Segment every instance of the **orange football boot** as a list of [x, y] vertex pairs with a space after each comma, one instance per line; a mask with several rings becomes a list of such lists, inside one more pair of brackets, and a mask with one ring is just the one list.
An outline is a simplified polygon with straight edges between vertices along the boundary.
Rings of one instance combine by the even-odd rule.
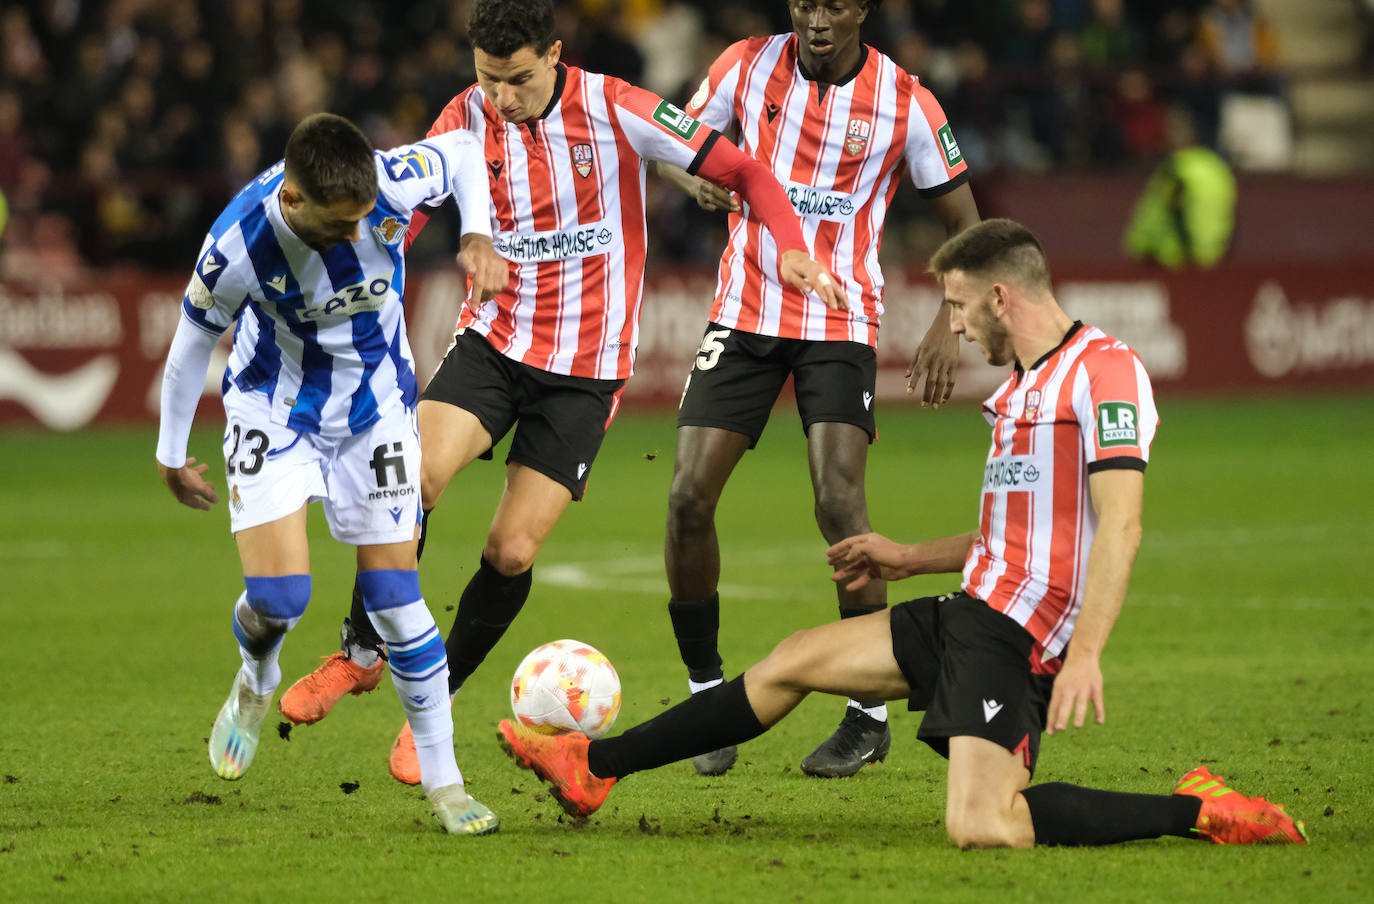
[[579, 732], [544, 735], [504, 718], [498, 725], [498, 740], [503, 748], [521, 768], [530, 769], [541, 779], [551, 785], [551, 792], [565, 812], [574, 817], [586, 817], [602, 807], [617, 778], [597, 778], [590, 770], [588, 763], [589, 737]]
[[1270, 803], [1263, 797], [1247, 797], [1225, 786], [1223, 777], [1214, 775], [1203, 765], [1182, 776], [1173, 793], [1198, 797], [1202, 802], [1195, 830], [1203, 837], [1217, 844], [1306, 844], [1307, 840], [1304, 822], [1290, 818], [1281, 806]]

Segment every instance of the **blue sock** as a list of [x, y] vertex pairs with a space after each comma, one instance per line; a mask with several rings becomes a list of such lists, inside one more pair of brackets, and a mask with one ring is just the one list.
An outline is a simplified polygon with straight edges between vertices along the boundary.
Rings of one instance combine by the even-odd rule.
[[420, 760], [423, 787], [427, 793], [442, 786], [463, 782], [452, 749], [453, 727], [448, 690], [448, 668], [444, 644], [436, 625], [421, 596], [417, 570], [373, 570], [359, 572], [358, 581], [369, 617], [388, 650], [391, 675], [410, 722]]

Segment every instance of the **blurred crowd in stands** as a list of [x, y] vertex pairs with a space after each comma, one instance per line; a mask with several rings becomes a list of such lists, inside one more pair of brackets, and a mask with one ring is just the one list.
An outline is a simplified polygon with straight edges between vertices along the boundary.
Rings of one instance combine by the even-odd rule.
[[[25, 253], [7, 255], [5, 279], [48, 278], [84, 264], [128, 263], [182, 270], [194, 257], [209, 223], [235, 189], [280, 157], [288, 131], [301, 116], [323, 108], [351, 117], [382, 147], [419, 138], [449, 99], [475, 80], [466, 32], [467, 0], [111, 0], [31, 0], [6, 4], [0, 17], [0, 183], [11, 208], [5, 244], [22, 243]], [[1197, 143], [1216, 145], [1222, 97], [1237, 91], [1283, 99], [1275, 33], [1245, 0], [885, 0], [864, 26], [863, 36], [932, 89], [948, 114], [975, 179], [997, 172], [1133, 167], [1144, 173], [1168, 149], [1168, 118], [1180, 107], [1191, 119]], [[680, 103], [689, 96], [711, 60], [738, 37], [791, 30], [786, 0], [741, 3], [734, 0], [565, 0], [558, 5], [565, 61], [631, 80]], [[691, 204], [651, 177], [656, 208], [652, 230], [660, 257], [708, 264], [720, 253], [720, 232], [699, 230]], [[908, 190], [899, 215], [921, 216], [922, 206]]]

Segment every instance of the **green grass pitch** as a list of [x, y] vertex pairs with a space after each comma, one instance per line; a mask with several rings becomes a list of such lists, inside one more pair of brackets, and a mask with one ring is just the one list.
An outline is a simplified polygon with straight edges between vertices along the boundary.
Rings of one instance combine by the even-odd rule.
[[[811, 780], [796, 764], [839, 720], [841, 700], [814, 697], [773, 731], [742, 749], [740, 764], [724, 778], [700, 779], [685, 762], [627, 779], [587, 827], [572, 827], [534, 780], [500, 754], [493, 725], [508, 712], [508, 679], [519, 658], [540, 642], [569, 636], [598, 645], [618, 667], [625, 688], [621, 729], [652, 715], [687, 691], [666, 613], [661, 549], [675, 433], [668, 415], [621, 415], [594, 468], [588, 500], [572, 507], [540, 558], [527, 610], [457, 700], [457, 756], [473, 792], [503, 817], [499, 835], [473, 839], [442, 836], [418, 791], [390, 780], [385, 757], [403, 716], [389, 682], [282, 741], [270, 723], [250, 773], [230, 784], [210, 771], [204, 740], [238, 663], [228, 615], [242, 582], [223, 508], [202, 515], [178, 506], [156, 480], [151, 429], [78, 434], [0, 433], [0, 626], [6, 687], [0, 695], [0, 899], [29, 900], [418, 900], [937, 901], [1371, 900], [1374, 796], [1374, 454], [1374, 408], [1367, 394], [1257, 401], [1161, 401], [1163, 421], [1146, 482], [1145, 535], [1126, 608], [1104, 657], [1108, 721], [1045, 740], [1037, 778], [1142, 792], [1168, 792], [1180, 773], [1203, 761], [1247, 792], [1266, 794], [1308, 822], [1308, 848], [1223, 848], [1173, 838], [1100, 849], [960, 853], [942, 829], [944, 763], [915, 739], [916, 716], [895, 705], [892, 756], [850, 780]], [[790, 631], [836, 617], [794, 411], [784, 406], [727, 488], [718, 519], [724, 552], [722, 651], [731, 674], [748, 666]], [[908, 541], [971, 528], [988, 436], [974, 405], [964, 402], [939, 411], [885, 409], [868, 479], [875, 528]], [[442, 630], [474, 566], [502, 483], [501, 467], [480, 462], [455, 481], [435, 519], [421, 580]], [[286, 684], [334, 650], [351, 583], [352, 555], [329, 540], [319, 511], [312, 515], [314, 602], [281, 654]], [[920, 578], [889, 589], [892, 601], [953, 588], [954, 578]], [[191, 453], [220, 467], [214, 430], [196, 433]]]

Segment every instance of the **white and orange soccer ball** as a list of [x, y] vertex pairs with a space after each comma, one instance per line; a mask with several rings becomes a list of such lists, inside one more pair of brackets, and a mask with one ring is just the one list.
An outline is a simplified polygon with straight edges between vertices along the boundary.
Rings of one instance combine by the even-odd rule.
[[514, 717], [522, 724], [546, 735], [578, 730], [592, 738], [598, 738], [610, 730], [619, 712], [621, 701], [621, 686], [617, 673], [605, 655], [589, 645], [575, 640], [563, 639], [541, 645], [526, 656], [517, 667], [511, 683], [511, 705]]

